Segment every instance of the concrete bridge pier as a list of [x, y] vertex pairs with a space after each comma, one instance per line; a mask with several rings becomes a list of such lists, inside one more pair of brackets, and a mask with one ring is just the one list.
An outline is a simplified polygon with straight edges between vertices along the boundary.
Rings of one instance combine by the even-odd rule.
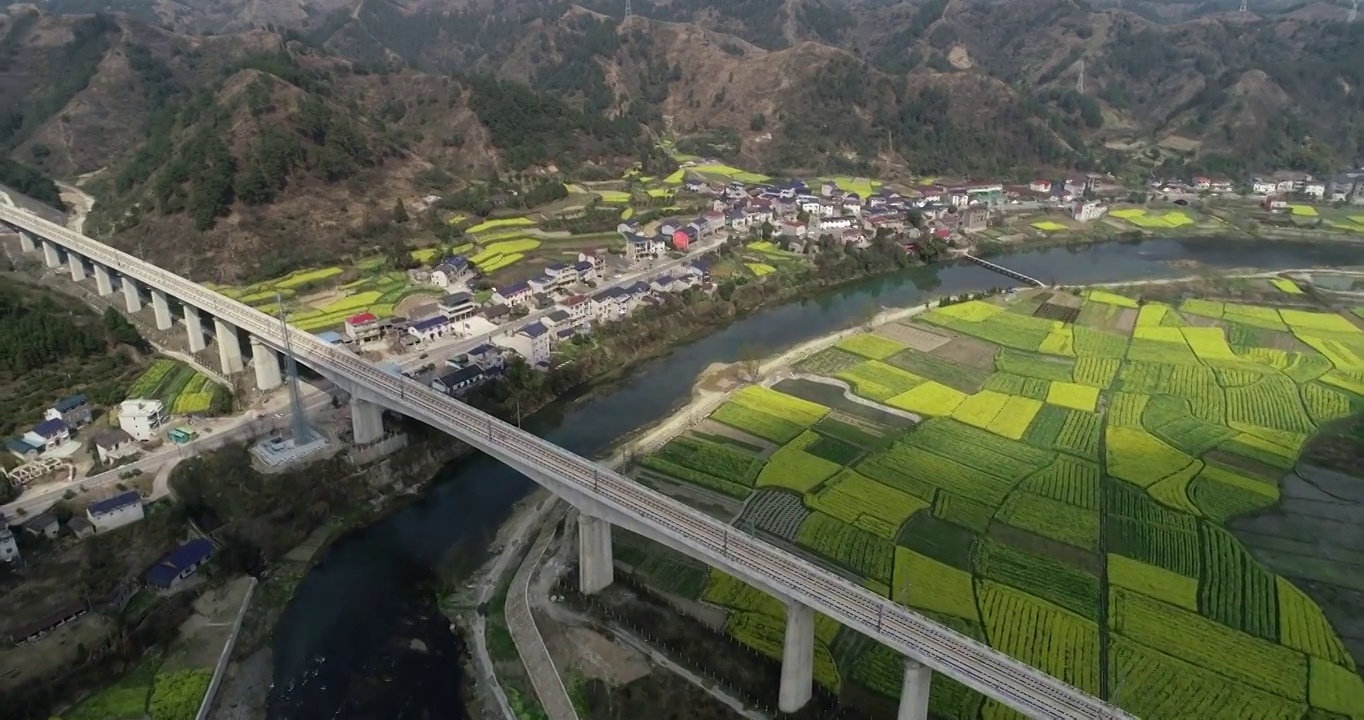
[[20, 240], [21, 251], [25, 253], [32, 252], [37, 249], [37, 243], [34, 236], [25, 231], [21, 230], [18, 232]]
[[61, 266], [61, 257], [56, 244], [47, 240], [43, 240], [42, 245], [46, 267], [55, 269]]
[[252, 335], [250, 341], [252, 360], [255, 373], [257, 389], [263, 392], [274, 389], [282, 385], [281, 369], [278, 356], [274, 349], [269, 347]]
[[221, 369], [225, 375], [233, 375], [244, 370], [244, 365], [237, 328], [231, 324], [216, 317], [213, 319], [215, 336], [218, 348]]
[[910, 658], [906, 658], [901, 700], [897, 715], [897, 720], [927, 720], [932, 672], [930, 668]]
[[93, 265], [93, 272], [96, 282], [97, 293], [101, 296], [106, 296], [110, 295], [114, 292], [111, 275], [108, 267], [97, 263]]
[[156, 327], [160, 330], [165, 330], [170, 329], [173, 325], [168, 298], [165, 292], [155, 288], [150, 288], [150, 292], [155, 318]]
[[782, 672], [779, 694], [779, 709], [784, 713], [795, 713], [809, 701], [812, 695], [814, 654], [814, 609], [795, 602], [787, 602], [787, 618], [783, 650]]
[[68, 265], [71, 275], [73, 281], [80, 282], [86, 279], [86, 275], [83, 258], [75, 253], [67, 252]]
[[186, 327], [190, 353], [194, 354], [203, 351], [206, 347], [206, 340], [204, 332], [202, 319], [197, 308], [186, 304], [183, 308], [183, 315]]
[[586, 514], [580, 511], [578, 515], [579, 555], [579, 590], [584, 594], [594, 594], [604, 589], [612, 583], [614, 570], [613, 566], [612, 525], [606, 520]]
[[359, 446], [364, 446], [378, 441], [383, 438], [384, 430], [382, 415], [383, 411], [383, 406], [352, 396], [351, 403], [351, 412], [353, 436], [354, 443]]
[[125, 275], [121, 279], [121, 283], [127, 311], [130, 313], [135, 313], [140, 311], [142, 307], [142, 302], [137, 282]]

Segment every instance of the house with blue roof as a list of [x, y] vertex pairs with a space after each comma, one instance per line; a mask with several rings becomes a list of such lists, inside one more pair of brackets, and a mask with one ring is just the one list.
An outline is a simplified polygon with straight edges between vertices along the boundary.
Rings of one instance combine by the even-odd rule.
[[35, 446], [20, 438], [9, 438], [5, 440], [5, 446], [7, 451], [27, 462], [38, 458], [41, 451], [39, 447]]
[[56, 449], [70, 440], [71, 435], [69, 426], [62, 419], [49, 419], [35, 425], [21, 439], [28, 444], [38, 448], [41, 454]]
[[65, 422], [69, 428], [78, 428], [90, 423], [92, 418], [92, 405], [85, 394], [77, 394], [60, 400], [45, 412], [45, 420], [59, 419]]
[[162, 590], [173, 590], [210, 560], [216, 549], [212, 542], [204, 538], [197, 538], [182, 545], [164, 557], [146, 573], [145, 579], [148, 586]]
[[523, 305], [529, 301], [534, 293], [529, 283], [525, 282], [519, 282], [496, 289], [491, 297], [492, 302], [509, 306]]
[[548, 328], [539, 322], [534, 322], [524, 326], [514, 333], [499, 336], [492, 341], [500, 347], [506, 348], [522, 356], [528, 364], [538, 369], [548, 369], [550, 354], [551, 334]]
[[421, 341], [431, 341], [448, 334], [455, 326], [448, 316], [439, 314], [411, 322], [407, 332]]
[[135, 490], [129, 490], [93, 503], [87, 507], [86, 514], [87, 519], [99, 533], [107, 532], [143, 519], [144, 515], [141, 495]]

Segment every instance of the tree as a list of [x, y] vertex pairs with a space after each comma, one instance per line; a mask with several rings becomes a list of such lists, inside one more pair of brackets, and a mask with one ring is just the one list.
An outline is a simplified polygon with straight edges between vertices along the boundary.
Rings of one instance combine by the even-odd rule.
[[393, 222], [397, 224], [403, 224], [407, 223], [409, 219], [409, 215], [401, 198], [396, 201], [393, 213]]

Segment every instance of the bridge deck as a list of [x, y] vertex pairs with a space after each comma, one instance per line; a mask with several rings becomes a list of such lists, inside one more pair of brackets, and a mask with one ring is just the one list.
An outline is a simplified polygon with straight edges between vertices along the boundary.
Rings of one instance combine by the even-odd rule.
[[[1070, 685], [928, 619], [812, 563], [744, 533], [627, 478], [407, 378], [394, 376], [346, 350], [335, 348], [307, 332], [290, 334], [296, 357], [319, 371], [352, 382], [385, 399], [388, 407], [440, 429], [504, 461], [532, 468], [545, 477], [532, 478], [553, 490], [573, 490], [636, 522], [651, 526], [680, 546], [723, 567], [729, 567], [782, 589], [790, 597], [967, 686], [1038, 720], [1126, 720], [1135, 718]], [[254, 335], [278, 349], [284, 348], [284, 338], [278, 320], [176, 275], [21, 210], [0, 206], [0, 220], [22, 227], [148, 285], [157, 287]]]

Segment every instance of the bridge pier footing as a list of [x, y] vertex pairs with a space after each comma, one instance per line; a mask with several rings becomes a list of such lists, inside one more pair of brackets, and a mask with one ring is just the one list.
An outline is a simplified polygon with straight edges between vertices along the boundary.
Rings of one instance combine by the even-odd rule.
[[142, 307], [142, 301], [138, 287], [137, 282], [125, 275], [121, 279], [122, 289], [124, 296], [126, 308], [129, 313], [135, 313], [140, 311]]
[[21, 251], [25, 253], [32, 252], [37, 249], [37, 243], [35, 240], [34, 236], [25, 231], [20, 230], [19, 233]]
[[901, 698], [897, 715], [897, 720], [927, 720], [928, 716], [929, 697], [932, 673], [930, 668], [912, 659], [906, 658]]
[[239, 337], [235, 326], [215, 317], [214, 322], [214, 330], [217, 343], [221, 369], [225, 375], [232, 375], [244, 371], [244, 366]]
[[68, 252], [67, 256], [70, 273], [73, 281], [80, 282], [86, 279], [86, 275], [83, 258], [75, 253]]
[[382, 416], [383, 406], [353, 397], [350, 401], [353, 436], [354, 443], [359, 446], [364, 446], [382, 439], [384, 431]]
[[46, 267], [53, 269], [60, 267], [61, 263], [60, 253], [56, 244], [47, 240], [43, 240], [42, 245]]
[[195, 354], [202, 351], [206, 348], [206, 341], [204, 333], [202, 319], [197, 308], [189, 305], [183, 305], [183, 316], [187, 330], [188, 344], [190, 353]]
[[814, 654], [814, 610], [808, 606], [788, 601], [778, 708], [784, 713], [795, 713], [809, 701], [812, 695]]
[[608, 521], [585, 514], [580, 511], [578, 517], [579, 553], [579, 589], [584, 594], [594, 594], [608, 587], [613, 581], [614, 570], [613, 566], [612, 527]]
[[282, 385], [282, 380], [279, 360], [276, 352], [253, 336], [250, 340], [252, 359], [256, 380], [257, 389], [262, 392], [269, 391]]
[[96, 282], [97, 292], [99, 296], [107, 296], [113, 294], [114, 290], [109, 269], [105, 266], [98, 264], [94, 264], [93, 269]]
[[173, 322], [170, 311], [169, 301], [165, 292], [151, 287], [150, 292], [155, 318], [155, 323], [158, 330], [168, 330], [173, 326]]

